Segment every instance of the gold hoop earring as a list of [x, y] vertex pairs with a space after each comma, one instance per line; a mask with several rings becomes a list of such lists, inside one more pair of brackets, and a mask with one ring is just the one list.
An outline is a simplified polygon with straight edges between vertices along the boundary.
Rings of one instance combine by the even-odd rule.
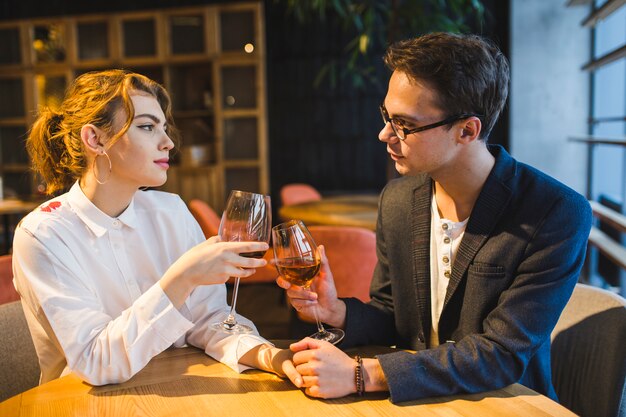
[[[102, 151], [104, 152], [101, 154], [97, 154], [93, 161], [93, 165], [92, 169], [93, 171], [94, 177], [98, 184], [104, 185], [109, 180], [112, 170], [112, 165], [111, 160], [106, 151]], [[108, 174], [105, 179], [106, 180], [102, 181], [98, 178], [97, 171], [97, 165], [96, 161], [99, 156], [105, 156], [107, 159], [109, 167]]]

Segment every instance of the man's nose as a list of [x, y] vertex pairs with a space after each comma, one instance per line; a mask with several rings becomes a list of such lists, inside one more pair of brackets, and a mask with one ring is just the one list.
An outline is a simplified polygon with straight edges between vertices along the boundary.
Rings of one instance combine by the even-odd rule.
[[378, 137], [380, 141], [385, 142], [391, 142], [398, 139], [392, 127], [390, 122], [386, 122], [385, 124], [379, 133]]

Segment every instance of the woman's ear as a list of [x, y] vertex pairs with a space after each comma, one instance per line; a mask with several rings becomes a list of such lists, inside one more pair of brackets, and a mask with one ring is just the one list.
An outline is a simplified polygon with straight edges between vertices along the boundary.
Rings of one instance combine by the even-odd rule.
[[104, 147], [99, 138], [102, 136], [102, 131], [94, 125], [90, 124], [85, 124], [81, 129], [81, 138], [84, 145], [87, 150], [97, 154], [102, 154]]

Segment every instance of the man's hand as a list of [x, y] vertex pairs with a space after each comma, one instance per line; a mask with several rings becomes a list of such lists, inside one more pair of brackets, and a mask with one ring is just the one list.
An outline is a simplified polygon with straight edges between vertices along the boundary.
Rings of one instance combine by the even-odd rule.
[[286, 294], [291, 304], [297, 312], [299, 317], [307, 321], [314, 321], [314, 309], [317, 308], [320, 320], [331, 325], [332, 327], [343, 328], [345, 324], [346, 307], [344, 302], [338, 299], [333, 277], [325, 252], [325, 248], [321, 245], [318, 248], [321, 260], [321, 266], [319, 274], [314, 280], [310, 291], [306, 290], [302, 287], [290, 283], [281, 277], [276, 280], [277, 284], [282, 288], [286, 290]]
[[288, 377], [296, 386], [305, 388], [305, 393], [313, 397], [324, 398], [336, 398], [345, 396], [356, 392], [356, 388], [354, 379], [356, 362], [335, 346], [327, 342], [308, 338], [306, 338], [298, 342], [291, 344], [290, 348], [294, 353], [292, 360], [295, 367], [295, 374], [300, 375], [294, 378]]

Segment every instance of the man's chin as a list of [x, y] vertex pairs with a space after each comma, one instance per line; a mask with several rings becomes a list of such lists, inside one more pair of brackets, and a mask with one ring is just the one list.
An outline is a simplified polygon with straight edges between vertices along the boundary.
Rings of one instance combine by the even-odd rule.
[[415, 168], [416, 167], [410, 168], [405, 165], [400, 164], [399, 165], [397, 161], [395, 164], [395, 168], [397, 172], [400, 176], [406, 176], [419, 175], [424, 173], [424, 172], [420, 170]]
[[402, 165], [397, 160], [395, 163], [395, 168], [398, 173], [400, 176], [404, 176], [410, 174], [410, 173], [406, 166]]

